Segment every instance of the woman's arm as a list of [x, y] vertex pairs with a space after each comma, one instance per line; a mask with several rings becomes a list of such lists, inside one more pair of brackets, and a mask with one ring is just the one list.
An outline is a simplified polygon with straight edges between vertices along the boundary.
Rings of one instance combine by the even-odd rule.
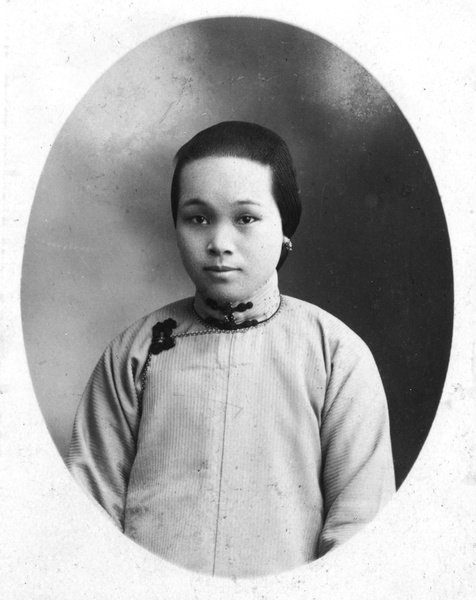
[[359, 340], [356, 345], [337, 345], [331, 360], [331, 373], [327, 389], [321, 428], [321, 439], [323, 458], [322, 480], [325, 506], [325, 521], [319, 543], [319, 556], [348, 540], [366, 524], [371, 521], [396, 490], [389, 430], [388, 408], [382, 383], [372, 355], [364, 343]]
[[68, 460], [68, 468], [82, 488], [99, 502], [119, 528], [123, 529], [123, 520], [126, 494], [130, 473], [135, 456], [137, 436], [140, 419], [140, 409], [131, 361], [119, 342], [115, 340], [106, 350], [95, 368], [84, 393], [76, 415]]

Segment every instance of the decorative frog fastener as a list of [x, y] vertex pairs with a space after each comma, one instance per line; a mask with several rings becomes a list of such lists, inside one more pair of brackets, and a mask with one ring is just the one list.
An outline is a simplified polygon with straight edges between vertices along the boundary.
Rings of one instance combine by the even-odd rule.
[[254, 307], [252, 302], [241, 303], [234, 307], [231, 302], [224, 305], [219, 305], [214, 299], [207, 299], [206, 302], [208, 306], [214, 310], [221, 312], [224, 316], [224, 320], [216, 319], [211, 316], [205, 319], [205, 322], [219, 329], [226, 330], [235, 330], [257, 325], [258, 323], [257, 319], [243, 321], [241, 324], [236, 324], [234, 313], [242, 313]]
[[172, 330], [178, 326], [174, 319], [169, 318], [162, 322], [158, 322], [152, 329], [152, 340], [149, 349], [149, 354], [153, 354], [156, 355], [175, 346], [175, 341], [172, 336]]

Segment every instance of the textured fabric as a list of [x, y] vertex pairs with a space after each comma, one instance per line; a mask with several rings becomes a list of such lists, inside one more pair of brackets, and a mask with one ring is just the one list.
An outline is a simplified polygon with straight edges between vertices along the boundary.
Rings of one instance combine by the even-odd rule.
[[[228, 577], [259, 576], [287, 570], [315, 559], [344, 542], [371, 520], [395, 490], [386, 401], [378, 371], [368, 348], [348, 327], [318, 307], [285, 296], [277, 313], [258, 326], [226, 332], [206, 327], [194, 311], [192, 298], [176, 302], [140, 320], [112, 342], [100, 360], [90, 380], [77, 413], [68, 464], [75, 478], [103, 507], [125, 534], [161, 557], [190, 569]], [[153, 357], [145, 370], [153, 325], [168, 318], [175, 319], [174, 347]]]

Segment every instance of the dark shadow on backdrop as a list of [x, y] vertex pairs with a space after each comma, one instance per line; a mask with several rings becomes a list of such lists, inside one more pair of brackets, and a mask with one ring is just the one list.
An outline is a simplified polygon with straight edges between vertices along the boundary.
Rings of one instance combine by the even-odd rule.
[[135, 319], [190, 291], [184, 274], [177, 272], [177, 257], [168, 203], [172, 156], [195, 132], [223, 119], [252, 120], [279, 132], [289, 144], [297, 165], [304, 207], [302, 222], [293, 240], [294, 252], [279, 274], [282, 292], [315, 303], [342, 319], [368, 343], [377, 361], [388, 397], [397, 483], [401, 483], [413, 465], [430, 429], [442, 391], [450, 353], [453, 311], [452, 265], [447, 227], [436, 185], [420, 144], [397, 106], [370, 74], [341, 50], [314, 34], [275, 21], [247, 18], [218, 18], [186, 24], [164, 32], [134, 49], [97, 81], [69, 118], [50, 152], [37, 191], [28, 230], [23, 269], [22, 301], [25, 341], [32, 378], [46, 422], [62, 454], [66, 452], [75, 408], [90, 372], [106, 343]]

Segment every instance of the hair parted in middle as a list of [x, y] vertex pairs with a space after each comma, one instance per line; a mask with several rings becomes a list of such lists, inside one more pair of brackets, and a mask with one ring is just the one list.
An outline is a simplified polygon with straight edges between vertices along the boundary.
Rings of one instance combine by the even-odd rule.
[[[180, 191], [180, 176], [185, 165], [194, 160], [215, 156], [220, 157], [232, 157], [249, 159], [270, 167], [272, 172], [272, 193], [281, 215], [283, 234], [289, 238], [293, 235], [299, 223], [301, 212], [301, 202], [296, 173], [288, 146], [280, 136], [271, 130], [255, 123], [240, 121], [224, 121], [199, 132], [180, 148], [175, 157], [175, 168], [172, 180], [171, 191], [171, 203], [173, 220], [176, 226], [179, 195]], [[284, 246], [277, 268], [282, 265], [289, 251]]]

